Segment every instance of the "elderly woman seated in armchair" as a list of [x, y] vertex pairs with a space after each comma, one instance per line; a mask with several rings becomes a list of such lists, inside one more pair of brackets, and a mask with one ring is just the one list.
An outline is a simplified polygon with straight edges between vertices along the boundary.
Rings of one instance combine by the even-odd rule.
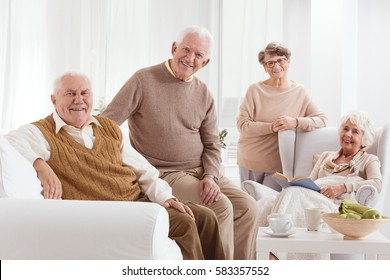
[[261, 213], [260, 222], [261, 227], [266, 225], [266, 218], [271, 212], [288, 213], [292, 213], [294, 225], [301, 228], [305, 226], [303, 209], [309, 207], [322, 207], [327, 212], [336, 212], [342, 199], [347, 198], [354, 200], [355, 196], [363, 187], [374, 188], [380, 193], [382, 182], [382, 178], [380, 170], [380, 163], [378, 157], [366, 152], [367, 148], [373, 143], [375, 132], [373, 122], [367, 114], [359, 111], [353, 111], [342, 117], [339, 129], [340, 150], [336, 151], [322, 153], [316, 163], [310, 175], [310, 176], [321, 188], [320, 193], [300, 187], [289, 187], [283, 190], [279, 193], [272, 190], [265, 186], [260, 185], [262, 196], [258, 201]]

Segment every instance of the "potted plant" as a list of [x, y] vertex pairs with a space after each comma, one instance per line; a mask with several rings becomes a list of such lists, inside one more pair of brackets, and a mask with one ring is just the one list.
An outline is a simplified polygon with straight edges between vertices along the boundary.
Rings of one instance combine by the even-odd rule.
[[227, 145], [226, 147], [225, 139], [228, 133], [227, 129], [223, 129], [223, 130], [219, 132], [219, 141], [222, 146], [223, 149], [226, 149]]
[[227, 129], [223, 129], [223, 130], [219, 132], [219, 143], [220, 143], [222, 148], [221, 150], [221, 154], [222, 162], [226, 162], [227, 158], [227, 152], [226, 150], [227, 146], [225, 140], [226, 137], [228, 133]]

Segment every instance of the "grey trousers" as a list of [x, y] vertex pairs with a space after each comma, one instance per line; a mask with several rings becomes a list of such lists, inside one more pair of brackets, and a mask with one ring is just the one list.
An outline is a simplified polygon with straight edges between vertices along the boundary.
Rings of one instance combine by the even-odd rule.
[[250, 170], [243, 167], [239, 167], [240, 179], [241, 183], [242, 183], [247, 180], [251, 180], [259, 183], [269, 187], [279, 192], [282, 190], [281, 186], [275, 181], [271, 178], [274, 173], [259, 172]]

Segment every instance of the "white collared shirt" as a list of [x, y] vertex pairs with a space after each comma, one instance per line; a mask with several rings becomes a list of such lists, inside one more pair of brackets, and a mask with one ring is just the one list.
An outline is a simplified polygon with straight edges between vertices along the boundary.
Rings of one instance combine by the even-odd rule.
[[[137, 180], [143, 192], [150, 200], [159, 204], [163, 205], [165, 201], [173, 197], [171, 187], [163, 180], [159, 178], [159, 171], [155, 168], [140, 154], [130, 145], [128, 136], [122, 134], [122, 142], [121, 151], [123, 164], [133, 169], [137, 177]], [[48, 162], [50, 155], [50, 146], [42, 133], [38, 127], [32, 124], [27, 124], [16, 130], [12, 131], [5, 135], [9, 142], [32, 164], [36, 159], [41, 158]], [[57, 112], [53, 112], [53, 116], [56, 126], [56, 134], [62, 128], [76, 141], [81, 144], [90, 149], [92, 148], [95, 138], [92, 124], [101, 125], [96, 118], [90, 116], [85, 126], [81, 129], [68, 125], [58, 116]]]
[[91, 124], [94, 123], [97, 125], [101, 126], [97, 119], [92, 116], [89, 116], [85, 126], [81, 129], [75, 127], [70, 125], [67, 125], [59, 116], [56, 111], [53, 114], [53, 118], [55, 122], [56, 126], [56, 133], [57, 135], [62, 127], [75, 141], [76, 141], [89, 149], [93, 148], [93, 142], [94, 144], [95, 137], [93, 134], [93, 128]]

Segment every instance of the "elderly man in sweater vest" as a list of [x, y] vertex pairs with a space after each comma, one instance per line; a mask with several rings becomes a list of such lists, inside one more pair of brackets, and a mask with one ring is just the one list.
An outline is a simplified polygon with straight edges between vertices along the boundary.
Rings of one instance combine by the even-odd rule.
[[220, 237], [218, 224], [215, 214], [208, 208], [191, 203], [182, 203], [173, 196], [170, 186], [158, 177], [159, 173], [148, 161], [137, 152], [125, 141], [119, 128], [116, 123], [103, 117], [91, 116], [92, 104], [92, 93], [89, 79], [84, 75], [72, 73], [67, 73], [56, 80], [51, 98], [56, 111], [45, 118], [31, 124], [26, 125], [9, 133], [8, 139], [33, 165], [42, 184], [44, 197], [50, 199], [100, 200], [127, 201], [152, 201], [158, 203], [166, 208], [169, 215], [170, 225], [169, 236], [176, 241], [182, 251], [184, 259], [225, 259], [224, 253]]
[[220, 227], [226, 255], [230, 259], [253, 259], [255, 255], [255, 240], [258, 228], [258, 208], [254, 199], [232, 183], [220, 173], [220, 152], [221, 146], [219, 142], [217, 120], [214, 100], [206, 85], [194, 76], [197, 71], [207, 65], [210, 61], [209, 54], [212, 44], [212, 36], [206, 29], [194, 26], [182, 31], [178, 39], [172, 46], [172, 58], [160, 64], [139, 70], [128, 80], [109, 105], [102, 115], [122, 124], [127, 119], [130, 132], [130, 137], [133, 147], [144, 156], [149, 162], [160, 170], [160, 177], [169, 183], [173, 190], [173, 194], [179, 198], [188, 200], [205, 205], [216, 213]]

